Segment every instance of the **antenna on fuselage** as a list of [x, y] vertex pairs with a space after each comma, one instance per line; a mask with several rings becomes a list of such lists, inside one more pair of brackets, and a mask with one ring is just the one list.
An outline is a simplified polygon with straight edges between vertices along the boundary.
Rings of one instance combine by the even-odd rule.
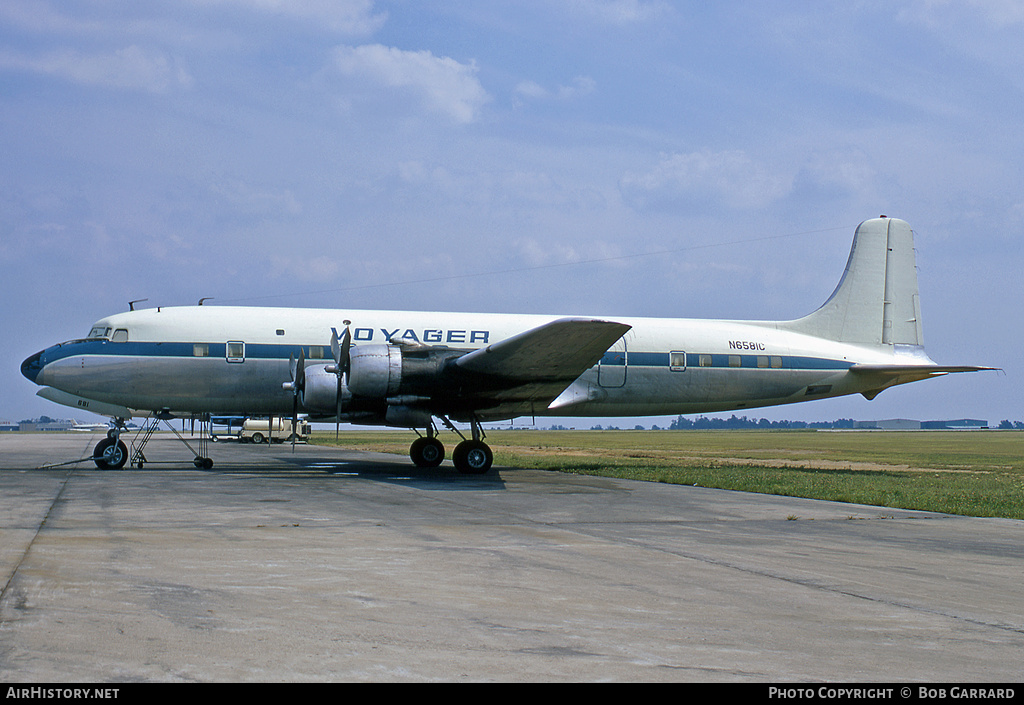
[[204, 297], [199, 299], [198, 304], [199, 306], [203, 306], [203, 302], [211, 299], [215, 297]]
[[129, 301], [129, 307], [130, 311], [134, 311], [134, 305], [137, 303], [148, 301], [148, 297], [143, 299], [136, 300], [132, 301]]

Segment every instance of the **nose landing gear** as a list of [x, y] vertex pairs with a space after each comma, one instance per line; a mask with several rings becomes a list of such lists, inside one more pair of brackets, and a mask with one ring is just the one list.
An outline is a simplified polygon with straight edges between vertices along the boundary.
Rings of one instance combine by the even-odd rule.
[[125, 444], [119, 438], [120, 430], [116, 429], [109, 432], [107, 437], [102, 440], [95, 446], [92, 459], [98, 468], [105, 470], [122, 468], [128, 460], [128, 450]]

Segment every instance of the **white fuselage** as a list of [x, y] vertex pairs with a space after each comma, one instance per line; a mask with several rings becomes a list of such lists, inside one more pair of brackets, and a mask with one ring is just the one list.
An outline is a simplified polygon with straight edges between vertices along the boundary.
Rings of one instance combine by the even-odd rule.
[[[469, 352], [556, 320], [558, 316], [461, 313], [199, 306], [149, 309], [112, 315], [95, 323], [90, 337], [42, 350], [29, 378], [83, 399], [126, 407], [136, 413], [162, 412], [177, 415], [212, 413], [291, 414], [293, 395], [281, 386], [291, 379], [290, 362], [302, 351], [309, 370], [331, 362], [331, 332], [350, 328], [353, 346], [402, 342]], [[536, 404], [508, 406], [485, 413], [492, 418], [526, 415], [591, 416], [640, 416], [722, 411], [789, 403], [855, 393], [879, 386], [869, 377], [849, 373], [851, 364], [893, 362], [892, 346], [852, 345], [792, 332], [772, 322], [716, 321], [684, 319], [615, 318], [631, 328], [594, 367], [584, 373], [551, 403], [539, 409]], [[351, 413], [363, 411], [367, 423], [381, 423], [376, 417], [386, 400], [348, 407]], [[304, 409], [316, 417], [334, 417], [326, 410]]]

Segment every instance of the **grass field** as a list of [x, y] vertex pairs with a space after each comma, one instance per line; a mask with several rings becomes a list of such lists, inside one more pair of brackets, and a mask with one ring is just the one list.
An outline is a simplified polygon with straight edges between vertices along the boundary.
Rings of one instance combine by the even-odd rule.
[[[921, 431], [895, 432], [753, 431], [520, 431], [488, 431], [487, 440], [494, 452], [496, 466], [509, 466], [793, 496], [966, 515], [1024, 519], [1024, 431]], [[348, 432], [341, 433], [341, 446], [405, 454], [414, 435], [405, 431]], [[334, 444], [334, 433], [317, 432], [315, 443]], [[444, 435], [449, 455], [457, 437]]]

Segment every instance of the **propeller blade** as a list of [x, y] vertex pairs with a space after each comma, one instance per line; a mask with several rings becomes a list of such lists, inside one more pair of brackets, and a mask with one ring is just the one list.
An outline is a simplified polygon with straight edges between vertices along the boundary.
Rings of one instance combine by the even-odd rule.
[[341, 343], [340, 353], [338, 362], [341, 373], [346, 374], [349, 372], [350, 366], [351, 333], [348, 327], [346, 328]]
[[299, 355], [296, 367], [295, 393], [293, 399], [292, 430], [292, 452], [294, 453], [296, 437], [299, 395], [304, 392], [305, 370], [304, 371], [305, 363], [304, 349], [300, 347]]
[[336, 329], [332, 329], [331, 348], [335, 363], [335, 372], [337, 376], [336, 409], [336, 442], [340, 434], [340, 417], [342, 410], [343, 378], [348, 374], [350, 366], [351, 332], [347, 320], [343, 337], [339, 340]]
[[293, 395], [292, 426], [292, 447], [293, 453], [295, 444], [298, 407], [300, 396], [304, 391], [305, 373], [305, 360], [304, 349], [300, 347], [297, 361], [293, 353], [289, 355], [289, 367], [291, 382], [284, 385], [285, 389], [291, 390]]
[[292, 452], [294, 453], [295, 449], [297, 422], [297, 410], [293, 405], [292, 430], [292, 435], [291, 440]]
[[340, 376], [338, 382], [336, 415], [336, 443], [339, 439], [340, 433], [340, 416], [342, 409], [342, 400], [341, 402], [342, 388], [341, 380]]

